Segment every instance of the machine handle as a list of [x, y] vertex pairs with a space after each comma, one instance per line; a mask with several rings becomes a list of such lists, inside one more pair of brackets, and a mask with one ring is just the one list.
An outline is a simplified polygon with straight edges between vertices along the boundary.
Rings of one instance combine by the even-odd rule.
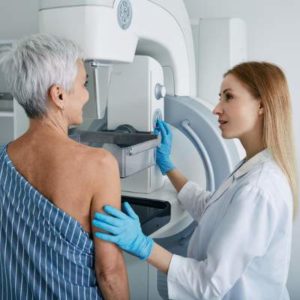
[[152, 149], [157, 147], [160, 143], [161, 141], [161, 137], [159, 136], [158, 135], [155, 139], [147, 141], [143, 143], [138, 144], [130, 147], [129, 150], [128, 154], [131, 156], [131, 155], [135, 155]]
[[215, 191], [215, 184], [214, 180], [212, 163], [211, 162], [207, 151], [206, 150], [204, 145], [191, 126], [189, 120], [185, 120], [181, 122], [182, 127], [187, 131], [191, 138], [198, 148], [199, 152], [204, 164], [208, 183], [207, 184], [207, 189], [211, 191]]

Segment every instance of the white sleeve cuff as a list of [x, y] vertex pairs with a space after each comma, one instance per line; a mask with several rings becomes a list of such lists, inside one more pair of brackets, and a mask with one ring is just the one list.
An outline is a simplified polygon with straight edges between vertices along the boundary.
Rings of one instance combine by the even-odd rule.
[[177, 196], [179, 201], [182, 203], [183, 203], [186, 198], [187, 198], [189, 194], [191, 189], [195, 189], [195, 187], [196, 183], [191, 181], [188, 181], [181, 189], [178, 194]]
[[174, 254], [172, 257], [169, 267], [167, 276], [168, 292], [168, 298], [173, 300], [178, 299], [189, 299], [185, 297], [182, 298], [184, 292], [178, 283], [177, 280], [176, 274], [178, 273], [178, 269], [180, 268], [180, 262], [182, 258], [182, 257], [179, 256]]
[[195, 190], [199, 190], [199, 185], [191, 181], [188, 181], [182, 188], [179, 192], [177, 196], [180, 202], [184, 207], [185, 200], [189, 198], [190, 198], [191, 194], [194, 194], [195, 192]]

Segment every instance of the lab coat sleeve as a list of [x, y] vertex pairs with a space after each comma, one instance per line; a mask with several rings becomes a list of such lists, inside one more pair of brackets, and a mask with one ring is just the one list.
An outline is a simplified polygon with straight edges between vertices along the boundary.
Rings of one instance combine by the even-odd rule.
[[168, 290], [170, 299], [222, 299], [225, 295], [242, 275], [248, 265], [253, 259], [264, 255], [273, 235], [276, 222], [279, 217], [274, 204], [264, 192], [254, 187], [248, 185], [238, 189], [231, 201], [223, 218], [216, 225], [216, 229], [208, 246], [207, 257], [204, 261], [198, 261], [194, 259], [173, 255], [168, 272]]
[[206, 191], [200, 188], [196, 183], [189, 181], [188, 181], [182, 188], [178, 194], [178, 199], [181, 204], [183, 208], [187, 210], [194, 220], [198, 221], [203, 213], [205, 209], [207, 203], [211, 196], [211, 192]]

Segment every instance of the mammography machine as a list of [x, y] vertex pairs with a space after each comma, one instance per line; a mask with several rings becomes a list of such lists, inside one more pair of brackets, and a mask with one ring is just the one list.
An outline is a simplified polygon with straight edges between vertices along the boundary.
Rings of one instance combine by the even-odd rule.
[[[213, 191], [230, 172], [241, 157], [234, 142], [223, 140], [219, 133], [217, 121], [207, 103], [196, 98], [196, 80], [195, 57], [192, 32], [189, 18], [183, 0], [40, 0], [39, 13], [39, 32], [56, 34], [73, 40], [79, 44], [84, 53], [85, 63], [89, 79], [90, 100], [84, 111], [84, 123], [81, 127], [70, 130], [70, 136], [79, 141], [93, 146], [106, 148], [115, 155], [119, 163], [122, 185], [122, 199], [131, 203], [141, 220], [143, 231], [172, 252], [182, 255], [186, 254], [187, 244], [195, 226], [189, 215], [181, 209], [174, 190], [155, 165], [155, 149], [160, 141], [153, 133], [157, 119], [163, 119], [172, 125], [174, 135], [173, 158], [180, 169], [189, 166], [184, 175], [202, 184], [203, 188]], [[131, 299], [167, 299], [166, 277], [148, 264], [126, 254], [130, 283]], [[17, 111], [15, 118], [19, 122], [25, 116]]]

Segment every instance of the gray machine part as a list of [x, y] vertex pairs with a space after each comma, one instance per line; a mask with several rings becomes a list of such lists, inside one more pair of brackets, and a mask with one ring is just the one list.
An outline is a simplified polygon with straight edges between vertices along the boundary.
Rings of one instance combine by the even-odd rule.
[[212, 191], [218, 188], [223, 181], [230, 173], [234, 167], [240, 160], [240, 156], [233, 141], [229, 140], [225, 140], [222, 138], [218, 129], [218, 124], [216, 119], [213, 115], [209, 108], [202, 103], [190, 97], [181, 97], [165, 96], [165, 120], [180, 131], [193, 143], [204, 163], [207, 181], [206, 189]]
[[[14, 113], [13, 97], [9, 90], [6, 80], [6, 75], [1, 67], [0, 70], [0, 130], [0, 147], [8, 143], [14, 139]], [[13, 44], [13, 41], [7, 40], [0, 40], [0, 53], [4, 53], [3, 54], [11, 48]]]
[[1, 117], [0, 120], [1, 135], [0, 136], [0, 147], [7, 144], [13, 139], [14, 133], [13, 131], [14, 127], [13, 117]]
[[155, 164], [155, 152], [156, 148], [160, 143], [160, 137], [150, 133], [142, 132], [130, 132], [108, 131], [99, 131], [97, 132], [89, 131], [74, 130], [69, 132], [69, 136], [78, 142], [92, 146], [104, 148], [113, 154], [118, 161], [121, 178], [125, 178], [151, 166]]
[[6, 117], [2, 115], [1, 114], [0, 121], [1, 134], [0, 137], [0, 147], [6, 144], [12, 140], [14, 135], [14, 130], [13, 109], [13, 98], [11, 94], [6, 92], [0, 92], [0, 114], [3, 113], [8, 113]]
[[166, 201], [156, 200], [151, 199], [151, 200], [143, 198], [135, 197], [122, 196], [122, 202], [128, 202], [134, 210], [139, 217], [143, 233], [146, 235], [149, 235], [156, 231], [165, 225], [170, 221], [171, 215], [171, 207], [170, 203]]
[[13, 98], [11, 94], [9, 93], [4, 92], [0, 92], [0, 111], [9, 112], [13, 112]]

